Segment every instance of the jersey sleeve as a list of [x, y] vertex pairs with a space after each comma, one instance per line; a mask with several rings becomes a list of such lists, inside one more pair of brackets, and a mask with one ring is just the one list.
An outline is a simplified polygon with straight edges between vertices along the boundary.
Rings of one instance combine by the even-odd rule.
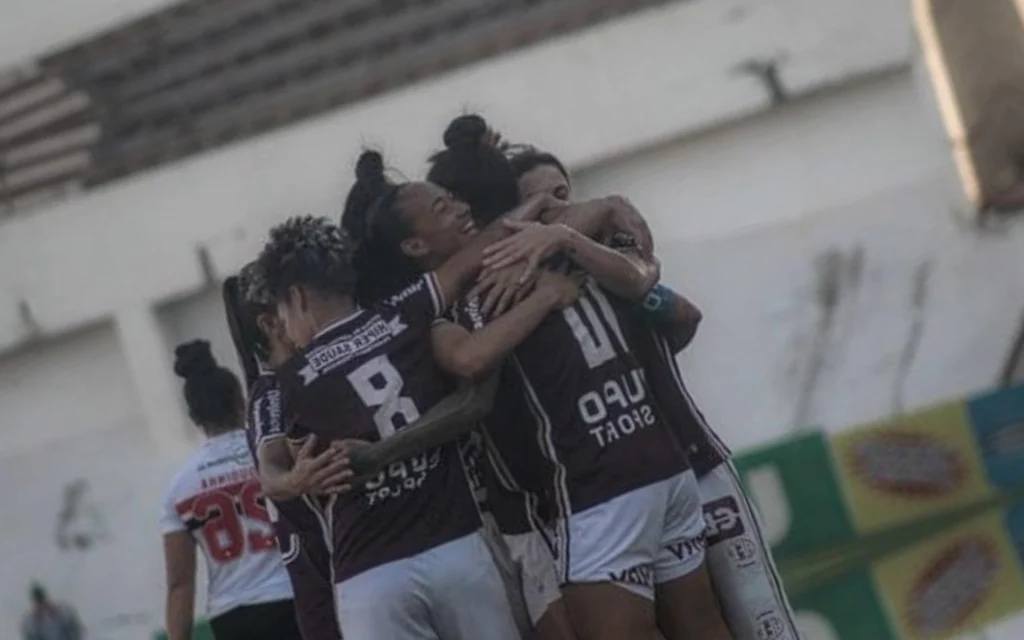
[[380, 303], [382, 307], [396, 311], [405, 321], [414, 326], [429, 326], [443, 318], [448, 306], [434, 273], [428, 272], [401, 291], [393, 295]]
[[253, 440], [257, 448], [263, 443], [285, 436], [281, 391], [275, 387], [263, 390], [252, 398], [249, 413], [250, 428], [253, 434]]
[[166, 494], [162, 503], [161, 508], [159, 524], [161, 532], [164, 535], [180, 532], [187, 531], [187, 526], [181, 518], [177, 511], [174, 498], [173, 485]]

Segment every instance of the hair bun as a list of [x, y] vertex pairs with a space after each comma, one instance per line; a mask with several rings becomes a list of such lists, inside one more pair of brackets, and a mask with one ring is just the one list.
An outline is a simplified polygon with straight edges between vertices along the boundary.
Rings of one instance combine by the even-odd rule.
[[468, 149], [478, 147], [482, 144], [482, 139], [488, 130], [488, 124], [481, 116], [473, 114], [458, 117], [452, 121], [444, 132], [443, 141], [446, 147], [450, 149]]
[[216, 371], [219, 367], [212, 353], [209, 342], [204, 340], [198, 340], [180, 345], [175, 349], [175, 358], [174, 371], [176, 375], [186, 379], [211, 372]]
[[356, 166], [355, 173], [357, 181], [375, 184], [383, 183], [385, 180], [384, 170], [385, 171], [384, 163], [382, 154], [373, 150], [365, 150], [359, 157]]

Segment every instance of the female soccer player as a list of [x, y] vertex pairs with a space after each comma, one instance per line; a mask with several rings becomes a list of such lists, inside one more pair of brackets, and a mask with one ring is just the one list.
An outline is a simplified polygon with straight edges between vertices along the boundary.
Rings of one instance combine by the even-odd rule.
[[[230, 277], [224, 282], [223, 293], [228, 324], [239, 360], [249, 385], [246, 427], [247, 440], [258, 470], [260, 451], [266, 457], [268, 448], [285, 445], [280, 403], [280, 389], [273, 371], [295, 352], [286, 341], [272, 301], [262, 285], [254, 264], [250, 264], [236, 277]], [[304, 640], [339, 640], [340, 634], [336, 615], [325, 512], [318, 496], [306, 494], [289, 500], [273, 501], [268, 505], [281, 552], [292, 584], [296, 615]], [[312, 469], [307, 483], [313, 487], [331, 478], [330, 454], [321, 461], [324, 467]], [[293, 465], [292, 474], [299, 475], [317, 461], [311, 459], [309, 464]]]
[[[526, 258], [528, 270], [559, 254], [589, 272], [596, 282], [588, 284], [577, 304], [556, 315], [516, 350], [516, 361], [543, 433], [548, 439], [548, 457], [562, 476], [555, 476], [555, 493], [561, 512], [558, 557], [565, 601], [577, 632], [582, 638], [655, 637], [655, 584], [665, 601], [688, 611], [686, 627], [662, 626], [668, 638], [728, 638], [728, 633], [717, 611], [703, 560], [703, 524], [695, 478], [653, 394], [630, 340], [628, 307], [614, 298], [640, 301], [658, 279], [657, 263], [648, 257], [654, 246], [649, 238], [640, 239], [639, 256], [618, 252], [560, 226], [514, 225], [518, 235], [493, 247], [484, 263], [496, 270]], [[487, 126], [478, 116], [457, 118], [446, 135], [447, 149], [434, 157], [428, 177], [468, 200], [476, 216], [484, 220], [518, 203], [519, 197], [514, 171], [502, 153], [486, 143]], [[633, 209], [625, 199], [613, 199], [616, 208]]]
[[[694, 337], [702, 315], [692, 303], [666, 287], [658, 285], [644, 301], [648, 321], [631, 325], [635, 348], [643, 363], [653, 390], [681, 441], [688, 450], [696, 473], [709, 527], [707, 556], [713, 582], [727, 622], [736, 640], [798, 640], [792, 611], [755, 512], [729, 459], [730, 452], [710, 426], [689, 393], [675, 357]], [[518, 177], [521, 197], [529, 199], [545, 193], [562, 201], [571, 201], [572, 193], [568, 172], [556, 156], [530, 147], [513, 148], [510, 161]], [[659, 619], [671, 618], [678, 612], [659, 610]]]
[[[302, 352], [278, 368], [284, 418], [291, 434], [296, 429], [312, 433], [325, 443], [334, 440], [389, 440], [411, 427], [427, 410], [451, 399], [458, 383], [439, 369], [431, 353], [431, 330], [465, 282], [477, 273], [484, 247], [508, 233], [499, 225], [477, 232], [466, 210], [437, 188], [422, 182], [387, 188], [365, 220], [373, 235], [398, 232], [408, 220], [390, 215], [399, 209], [424, 212], [422, 230], [464, 240], [467, 247], [399, 291], [363, 294], [369, 283], [356, 279], [351, 244], [339, 228], [324, 219], [296, 217], [275, 228], [257, 263], [290, 339]], [[487, 637], [501, 640], [519, 637], [500, 575], [479, 532], [481, 522], [455, 442], [442, 439], [418, 456], [393, 461], [356, 491], [335, 496], [329, 510], [333, 533], [333, 565], [341, 632], [346, 640], [389, 638], [465, 640]], [[541, 316], [574, 300], [579, 289], [568, 280], [551, 277], [520, 305], [523, 314]], [[467, 422], [478, 420], [487, 407], [468, 405]], [[513, 214], [521, 219], [540, 210], [531, 203]], [[365, 175], [372, 156], [360, 163], [360, 175]], [[475, 361], [467, 356], [465, 371], [475, 371]], [[360, 255], [373, 249], [364, 243]], [[424, 247], [412, 242], [410, 251]]]
[[[536, 436], [544, 452], [534, 467], [551, 472], [545, 483], [554, 497], [553, 504], [569, 517], [558, 518], [562, 580], [574, 594], [566, 598], [578, 631], [586, 638], [657, 638], [651, 592], [655, 559], [663, 544], [674, 541], [680, 545], [699, 542], [703, 527], [695, 483], [682, 452], [668, 433], [643, 381], [643, 371], [631, 361], [614, 311], [601, 291], [588, 286], [579, 303], [551, 315], [516, 350], [515, 366], [524, 384], [526, 400], [535, 414]], [[418, 222], [429, 220], [430, 208], [403, 208], [387, 219], [405, 222], [365, 255], [378, 259], [362, 272], [374, 273], [397, 260], [422, 268], [424, 259], [442, 260], [460, 244], [458, 236]], [[470, 341], [472, 335], [453, 327], [447, 332], [456, 348], [434, 350], [443, 367], [446, 353], [458, 354], [457, 341]], [[601, 269], [622, 257], [593, 244], [579, 243], [572, 248], [587, 255], [596, 250], [605, 252], [608, 259], [596, 265]], [[624, 473], [624, 461], [640, 458], [645, 464]], [[635, 274], [628, 273], [615, 284], [629, 288]], [[511, 194], [519, 200], [513, 175]], [[697, 638], [725, 637], [705, 633]], [[440, 192], [438, 203], [447, 197]]]
[[177, 347], [174, 372], [185, 380], [184, 393], [191, 419], [209, 439], [188, 461], [172, 482], [164, 501], [161, 520], [168, 585], [166, 624], [170, 640], [183, 640], [191, 637], [196, 576], [196, 545], [206, 556], [208, 613], [216, 640], [298, 640], [300, 636], [293, 607], [291, 586], [283, 564], [243, 430], [245, 407], [241, 386], [234, 374], [216, 364], [207, 341], [195, 341]]

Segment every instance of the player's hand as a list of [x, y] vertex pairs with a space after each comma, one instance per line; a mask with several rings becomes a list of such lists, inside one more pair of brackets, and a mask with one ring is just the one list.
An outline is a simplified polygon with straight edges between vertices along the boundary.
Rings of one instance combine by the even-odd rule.
[[648, 258], [654, 255], [654, 244], [653, 235], [646, 221], [636, 207], [627, 199], [621, 196], [611, 196], [603, 199], [612, 209], [611, 223], [614, 228], [630, 236], [635, 240], [637, 249], [642, 257]]
[[381, 466], [377, 457], [373, 452], [372, 443], [363, 440], [353, 439], [343, 439], [332, 443], [332, 447], [339, 451], [348, 462], [348, 466], [356, 477], [361, 477], [373, 475], [379, 472]]
[[340, 454], [345, 461], [350, 475], [343, 485], [336, 488], [336, 493], [346, 493], [355, 488], [360, 487], [379, 473], [382, 466], [374, 453], [370, 442], [356, 439], [345, 439], [331, 442], [331, 447]]
[[563, 309], [575, 303], [579, 297], [581, 288], [586, 276], [585, 272], [577, 272], [569, 275], [565, 275], [548, 270], [542, 270], [536, 286], [537, 293], [550, 296], [553, 308]]
[[469, 298], [478, 298], [480, 311], [485, 318], [494, 319], [502, 314], [531, 292], [536, 281], [536, 272], [532, 276], [528, 271], [528, 265], [523, 261], [502, 269], [490, 270], [482, 273], [476, 284], [469, 292]]
[[517, 233], [487, 247], [484, 251], [483, 265], [485, 273], [494, 270], [504, 269], [519, 262], [526, 262], [526, 268], [519, 280], [519, 284], [523, 284], [529, 280], [542, 262], [562, 250], [568, 242], [571, 232], [568, 227], [560, 224], [545, 225], [533, 222], [504, 221], [505, 226]]
[[343, 451], [335, 447], [328, 447], [320, 454], [314, 455], [317, 440], [315, 435], [309, 435], [294, 455], [294, 463], [290, 473], [291, 483], [298, 494], [336, 494], [346, 485], [353, 475]]
[[539, 220], [543, 217], [554, 215], [571, 205], [567, 202], [560, 200], [549, 194], [541, 193], [532, 196], [513, 210], [505, 214], [504, 220], [512, 222], [533, 222]]

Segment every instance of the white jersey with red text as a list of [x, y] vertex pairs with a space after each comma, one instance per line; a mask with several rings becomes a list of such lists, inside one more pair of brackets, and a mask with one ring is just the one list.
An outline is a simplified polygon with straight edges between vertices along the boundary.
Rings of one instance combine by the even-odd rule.
[[161, 528], [163, 534], [185, 531], [193, 537], [205, 556], [208, 574], [208, 614], [212, 617], [240, 606], [292, 599], [291, 584], [279, 551], [244, 431], [239, 429], [209, 439], [187, 462], [172, 482], [162, 505]]

